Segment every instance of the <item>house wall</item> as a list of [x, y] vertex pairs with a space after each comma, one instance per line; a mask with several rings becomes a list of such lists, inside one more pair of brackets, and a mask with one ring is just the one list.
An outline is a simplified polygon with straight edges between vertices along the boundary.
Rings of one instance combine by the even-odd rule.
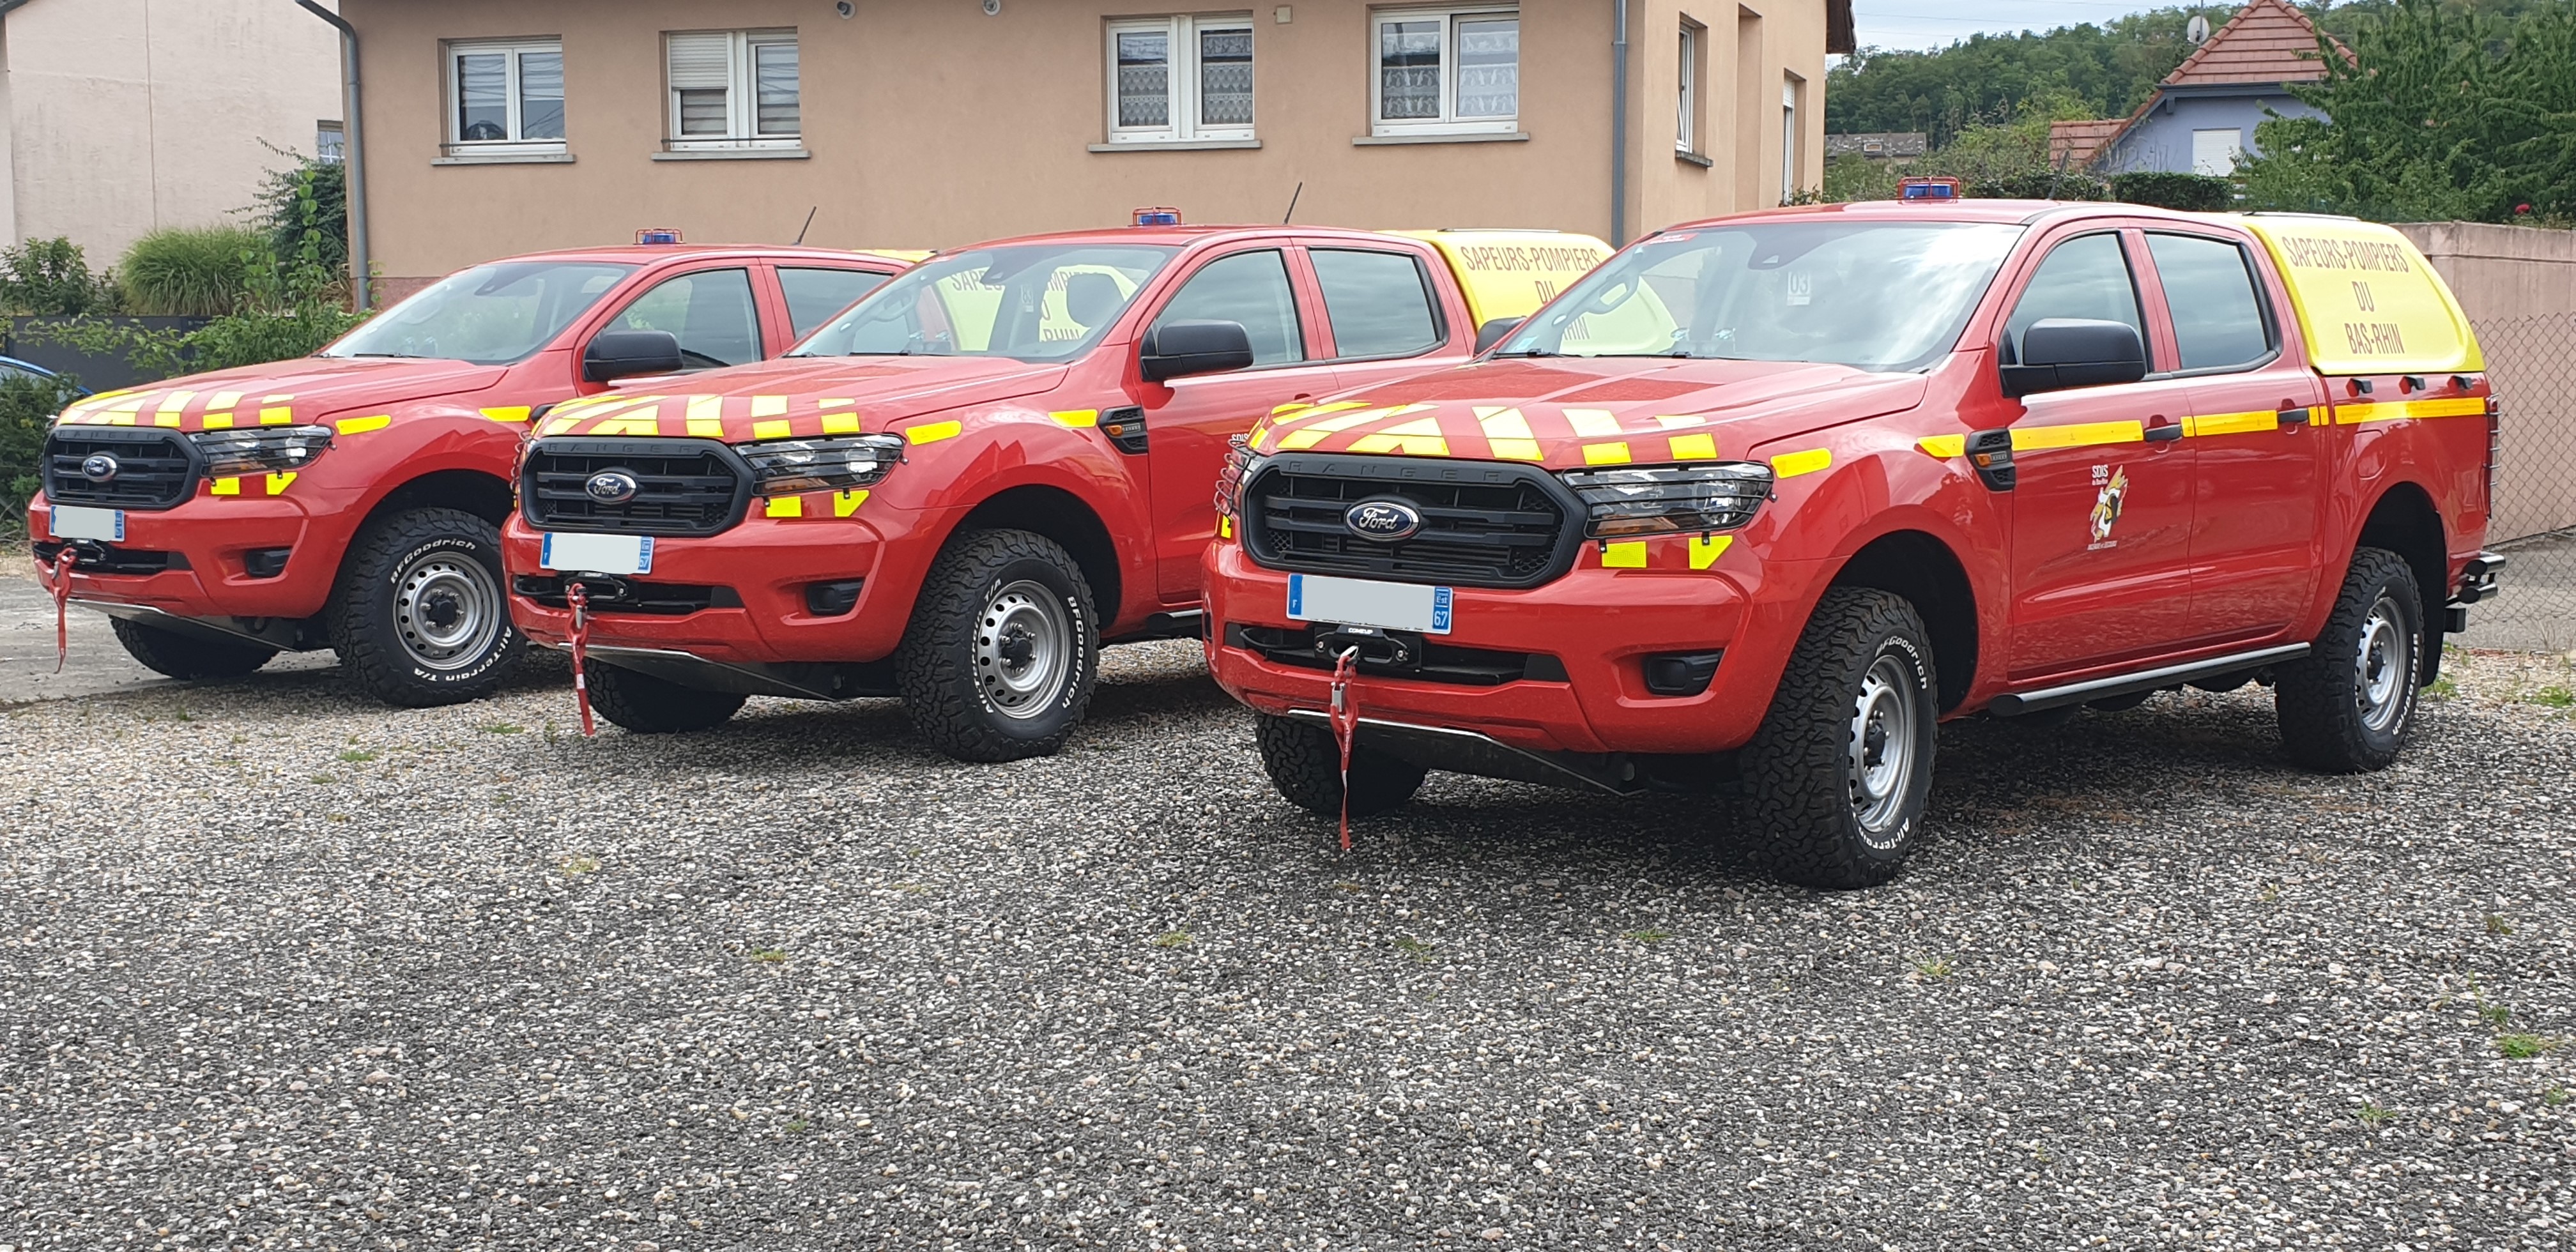
[[327, 24], [287, 0], [34, 0], [2, 17], [8, 191], [0, 221], [9, 241], [65, 235], [83, 247], [94, 267], [113, 263], [133, 240], [156, 228], [239, 222], [267, 171], [293, 162], [264, 144], [310, 155], [318, 121], [342, 116], [337, 34]]
[[2167, 93], [2104, 154], [2099, 163], [2105, 174], [2138, 171], [2190, 172], [2193, 167], [2193, 134], [2196, 130], [2234, 128], [2242, 130], [2244, 151], [2258, 154], [2254, 128], [2274, 116], [2322, 117], [2320, 112], [2286, 94], [2234, 95], [2186, 95]]
[[[1544, 226], [1609, 236], [1611, 0], [1527, 0], [1521, 6], [1520, 141], [1354, 144], [1369, 134], [1370, 4], [1356, 0], [1254, 5], [1256, 149], [1090, 152], [1106, 138], [1105, 18], [1152, 11], [1098, 0], [1009, 0], [990, 18], [973, 1], [860, 0], [847, 20], [825, 0], [565, 0], [536, 7], [519, 0], [347, 0], [345, 11], [361, 32], [366, 90], [366, 172], [375, 259], [388, 297], [490, 256], [631, 239], [637, 227], [678, 226], [692, 242], [786, 242], [814, 208], [808, 242], [847, 247], [938, 247], [1015, 234], [1123, 222], [1135, 205], [1174, 205], [1196, 222], [1277, 221], [1301, 182], [1297, 221], [1380, 227]], [[1752, 186], [1739, 190], [1731, 158], [1697, 166], [1674, 158], [1679, 18], [1705, 0], [1632, 0], [1629, 230], [1778, 200], [1781, 77], [1794, 69], [1807, 81], [1805, 179], [1821, 180], [1823, 0], [1762, 0], [1758, 64], [1736, 73], [1740, 3], [1704, 15], [1717, 80], [1702, 91], [1711, 136], [1736, 135], [1736, 80], [1767, 85], [1768, 107], [1745, 128], [1759, 146]], [[804, 159], [656, 161], [665, 141], [663, 31], [794, 27], [800, 43]], [[446, 139], [443, 40], [558, 35], [565, 51], [567, 163], [440, 164]]]
[[2576, 526], [2576, 232], [2462, 222], [2399, 224], [2445, 280], [2475, 327], [2502, 410], [2504, 449], [2490, 539], [2500, 541]]

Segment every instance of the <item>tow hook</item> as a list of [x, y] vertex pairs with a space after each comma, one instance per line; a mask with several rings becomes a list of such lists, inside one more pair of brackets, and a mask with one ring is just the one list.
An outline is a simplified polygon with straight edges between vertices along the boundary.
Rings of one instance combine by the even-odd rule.
[[1317, 637], [1312, 647], [1320, 657], [1339, 657], [1346, 653], [1352, 654], [1358, 663], [1372, 666], [1405, 669], [1411, 669], [1420, 661], [1413, 648], [1404, 640], [1377, 629], [1364, 627], [1343, 627]]

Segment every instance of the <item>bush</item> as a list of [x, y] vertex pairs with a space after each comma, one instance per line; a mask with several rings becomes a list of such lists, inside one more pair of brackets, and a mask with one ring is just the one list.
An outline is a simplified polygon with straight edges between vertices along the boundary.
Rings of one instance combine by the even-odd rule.
[[117, 293], [109, 279], [90, 270], [81, 247], [60, 236], [47, 240], [30, 239], [0, 251], [0, 304], [11, 314], [73, 316], [114, 311]]
[[36, 377], [14, 374], [0, 376], [0, 511], [0, 529], [14, 530], [24, 506], [41, 484], [37, 476], [42, 444], [53, 416], [79, 396], [81, 390], [69, 379]]
[[1976, 198], [2034, 199], [2068, 201], [2099, 201], [2107, 198], [2109, 192], [2102, 180], [2083, 172], [2042, 167], [2015, 171], [1967, 182], [1963, 186], [1964, 194]]
[[254, 274], [275, 265], [266, 236], [255, 230], [239, 227], [218, 226], [158, 230], [135, 241], [117, 269], [131, 311], [138, 314], [213, 317], [232, 313], [242, 307]]
[[[338, 163], [306, 158], [290, 169], [272, 170], [264, 180], [258, 199], [257, 219], [274, 257], [293, 259], [305, 254], [310, 243], [312, 258], [331, 271], [345, 274], [348, 262], [345, 167]], [[282, 156], [294, 155], [277, 149]]]
[[2114, 175], [2110, 181], [2111, 198], [2123, 202], [2188, 211], [2218, 212], [2234, 207], [2234, 187], [2230, 178], [2185, 172], [2133, 171]]

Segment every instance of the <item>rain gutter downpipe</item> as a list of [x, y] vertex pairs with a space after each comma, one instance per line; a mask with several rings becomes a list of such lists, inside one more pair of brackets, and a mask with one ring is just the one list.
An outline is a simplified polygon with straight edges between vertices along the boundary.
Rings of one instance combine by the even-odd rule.
[[344, 179], [348, 218], [350, 268], [353, 310], [361, 315], [371, 310], [371, 261], [362, 152], [361, 89], [358, 36], [353, 26], [336, 13], [311, 0], [296, 0], [297, 4], [335, 27], [340, 33], [343, 64], [345, 119], [343, 141]]
[[1624, 246], [1627, 239], [1625, 220], [1627, 205], [1627, 123], [1629, 80], [1629, 0], [1612, 0], [1615, 15], [1613, 38], [1610, 201], [1611, 215], [1611, 242], [1614, 247]]

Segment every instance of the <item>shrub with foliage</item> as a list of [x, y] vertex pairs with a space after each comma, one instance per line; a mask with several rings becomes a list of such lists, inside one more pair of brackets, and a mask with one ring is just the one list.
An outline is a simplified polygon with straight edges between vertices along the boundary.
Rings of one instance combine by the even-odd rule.
[[2024, 102], [2012, 121], [1971, 125], [1957, 132], [1946, 145], [1910, 162], [1872, 161], [1862, 157], [1843, 157], [1827, 164], [1823, 199], [1833, 201], [1892, 198], [1900, 179], [1907, 176], [1945, 176], [1960, 179], [1963, 193], [1971, 197], [2073, 200], [2104, 200], [2108, 191], [2100, 179], [2051, 159], [2048, 146], [2051, 121], [2084, 114], [2085, 102], [2069, 94], [2055, 93]]
[[37, 476], [42, 443], [53, 416], [82, 393], [75, 381], [11, 374], [0, 377], [0, 529], [14, 530], [23, 507], [41, 485]]
[[2223, 211], [2233, 207], [2234, 183], [2227, 177], [2175, 171], [2131, 171], [2114, 175], [2109, 181], [2109, 198], [2119, 201], [2189, 211]]
[[245, 227], [211, 226], [157, 230], [134, 242], [121, 261], [117, 271], [131, 312], [148, 315], [215, 317], [234, 312], [243, 306], [255, 274], [276, 264], [265, 234]]
[[[279, 258], [301, 257], [309, 240], [318, 250], [316, 259], [329, 270], [345, 273], [348, 263], [345, 167], [340, 163], [300, 157], [293, 167], [271, 171], [263, 181], [256, 210], [259, 227], [267, 234], [270, 250]], [[294, 153], [273, 149], [285, 157]]]
[[108, 276], [91, 271], [82, 248], [60, 235], [51, 239], [30, 239], [0, 250], [0, 304], [9, 314], [73, 316], [114, 311], [119, 293]]

